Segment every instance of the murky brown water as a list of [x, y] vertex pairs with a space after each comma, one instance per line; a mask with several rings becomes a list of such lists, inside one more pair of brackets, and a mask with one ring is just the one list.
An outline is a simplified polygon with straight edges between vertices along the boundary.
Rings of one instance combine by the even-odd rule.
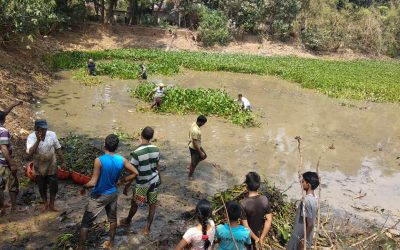
[[[323, 183], [322, 198], [335, 208], [355, 212], [351, 205], [384, 208], [400, 216], [400, 172], [400, 160], [396, 159], [400, 154], [400, 119], [398, 115], [399, 104], [382, 104], [332, 99], [309, 90], [301, 89], [298, 85], [272, 78], [259, 76], [217, 72], [195, 72], [189, 71], [182, 75], [151, 79], [165, 83], [188, 87], [225, 88], [234, 98], [239, 92], [249, 99], [258, 118], [262, 124], [260, 128], [244, 129], [219, 118], [211, 117], [203, 130], [203, 145], [209, 156], [208, 160], [199, 166], [196, 180], [191, 185], [201, 185], [205, 191], [210, 194], [223, 187], [241, 182], [248, 171], [257, 171], [284, 189], [297, 180], [297, 170], [299, 163], [299, 156], [295, 136], [300, 135], [303, 139], [302, 144], [305, 169], [314, 170], [319, 157], [321, 156], [320, 169]], [[176, 181], [183, 181], [186, 177], [185, 166], [188, 162], [187, 138], [189, 126], [195, 120], [196, 115], [178, 116], [135, 112], [138, 101], [128, 97], [127, 90], [135, 86], [138, 82], [105, 78], [105, 85], [88, 88], [72, 80], [69, 73], [61, 72], [59, 81], [51, 88], [47, 97], [37, 109], [45, 112], [39, 116], [48, 118], [51, 129], [64, 135], [70, 132], [102, 137], [117, 129], [129, 133], [137, 132], [146, 125], [154, 126], [158, 142], [168, 143], [169, 152], [164, 152], [169, 168], [176, 168]], [[295, 183], [287, 192], [293, 199], [300, 196], [299, 185]], [[223, 168], [222, 185], [219, 181], [218, 171], [212, 167], [210, 163], [217, 163]], [[362, 212], [361, 216], [374, 217], [372, 213]], [[365, 193], [365, 198], [355, 198]]]

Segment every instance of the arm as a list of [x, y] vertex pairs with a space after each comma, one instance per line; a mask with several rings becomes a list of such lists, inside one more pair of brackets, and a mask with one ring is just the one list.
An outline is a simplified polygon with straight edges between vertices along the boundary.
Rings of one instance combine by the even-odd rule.
[[38, 131], [35, 132], [36, 136], [36, 140], [34, 144], [33, 141], [34, 139], [29, 136], [27, 142], [27, 152], [29, 157], [31, 157], [37, 151], [38, 147], [43, 135]]
[[97, 183], [98, 179], [100, 175], [101, 167], [101, 163], [99, 159], [100, 158], [96, 158], [94, 164], [94, 169], [93, 174], [90, 181], [86, 184], [83, 186], [86, 188], [94, 187]]
[[3, 112], [7, 114], [5, 115], [8, 115], [14, 107], [21, 105], [23, 103], [22, 101], [18, 101], [16, 102], [9, 107], [4, 110]]
[[7, 145], [2, 144], [1, 146], [0, 144], [1, 148], [1, 151], [5, 159], [9, 165], [9, 166], [12, 171], [16, 171], [14, 164], [14, 162], [12, 160], [11, 156], [7, 147]]
[[124, 183], [130, 185], [130, 184], [136, 177], [139, 174], [137, 170], [128, 160], [124, 158], [124, 168], [132, 174], [124, 178]]
[[260, 240], [258, 236], [255, 234], [254, 233], [251, 229], [248, 224], [248, 222], [245, 218], [243, 221], [242, 219], [242, 225], [245, 227], [250, 230], [250, 234], [251, 238], [255, 240], [255, 242], [258, 242]]
[[[311, 231], [313, 227], [313, 223], [311, 218], [306, 217], [306, 238], [308, 242], [309, 236], [310, 238]], [[301, 240], [298, 247], [299, 250], [303, 250], [304, 248], [304, 239], [301, 239]], [[309, 241], [307, 245], [309, 245], [312, 243], [310, 242]]]
[[64, 159], [63, 154], [61, 148], [57, 148], [59, 149], [56, 149], [56, 153], [58, 158], [61, 163], [61, 168], [64, 169], [65, 167]]
[[175, 250], [183, 250], [188, 244], [185, 239], [181, 239], [181, 240], [177, 246], [176, 246]]
[[266, 213], [266, 218], [264, 222], [264, 225], [263, 230], [260, 237], [260, 242], [263, 242], [266, 237], [267, 236], [272, 224], [272, 213], [268, 213], [267, 215]]

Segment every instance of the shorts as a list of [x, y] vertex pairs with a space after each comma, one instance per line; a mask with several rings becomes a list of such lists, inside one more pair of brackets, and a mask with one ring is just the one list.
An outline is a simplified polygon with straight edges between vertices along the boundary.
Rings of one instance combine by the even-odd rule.
[[117, 206], [118, 192], [114, 192], [116, 193], [108, 194], [94, 195], [92, 194], [85, 208], [85, 211], [82, 219], [81, 226], [85, 228], [90, 228], [97, 217], [104, 208], [106, 210], [107, 218], [110, 223], [117, 222]]
[[43, 194], [47, 193], [47, 189], [49, 189], [50, 195], [54, 195], [57, 194], [58, 190], [58, 179], [56, 175], [44, 175], [46, 176], [40, 175], [36, 175], [36, 180], [39, 190], [40, 193]]
[[0, 166], [0, 176], [2, 177], [3, 181], [3, 190], [5, 190], [9, 192], [18, 192], [19, 190], [19, 184], [17, 176], [13, 175], [9, 167]]
[[135, 203], [144, 204], [146, 203], [151, 204], [155, 204], [157, 203], [158, 191], [158, 187], [160, 184], [160, 182], [159, 182], [151, 184], [149, 187], [137, 187], [136, 185], [135, 189], [134, 200], [137, 202]]
[[[200, 153], [198, 151], [189, 147], [190, 152], [191, 156], [191, 163], [192, 167], [193, 167], [197, 166], [199, 162], [203, 160], [202, 158], [201, 160]], [[203, 148], [201, 146], [200, 149], [205, 155], [205, 152]], [[207, 158], [207, 155], [206, 156]]]
[[157, 107], [161, 106], [162, 102], [162, 98], [160, 97], [156, 97], [154, 100], [155, 104]]

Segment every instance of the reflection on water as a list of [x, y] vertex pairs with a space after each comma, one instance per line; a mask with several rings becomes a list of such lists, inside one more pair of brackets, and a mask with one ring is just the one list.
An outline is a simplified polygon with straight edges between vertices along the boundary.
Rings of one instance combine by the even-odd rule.
[[[322, 180], [324, 184], [323, 199], [327, 199], [330, 204], [340, 208], [351, 209], [349, 204], [353, 202], [365, 202], [372, 206], [376, 206], [400, 210], [398, 198], [400, 194], [399, 171], [400, 125], [400, 119], [397, 115], [399, 106], [394, 104], [381, 104], [351, 101], [352, 105], [342, 106], [343, 101], [333, 99], [317, 94], [313, 91], [300, 89], [297, 85], [266, 77], [218, 72], [189, 72], [179, 76], [158, 78], [153, 81], [186, 87], [224, 87], [233, 98], [242, 92], [251, 102], [261, 124], [260, 128], [243, 129], [220, 118], [210, 117], [203, 129], [203, 145], [208, 155], [207, 162], [202, 164], [201, 168], [211, 168], [207, 172], [216, 176], [205, 176], [200, 167], [197, 174], [198, 181], [205, 180], [206, 191], [210, 193], [227, 186], [240, 182], [248, 171], [256, 171], [272, 180], [279, 186], [285, 188], [296, 180], [299, 158], [295, 136], [300, 135], [302, 139], [302, 148], [305, 169], [315, 169], [319, 156]], [[81, 133], [102, 137], [117, 129], [129, 133], [136, 133], [146, 125], [154, 126], [158, 142], [167, 142], [172, 151], [168, 155], [171, 164], [183, 167], [189, 160], [187, 147], [189, 126], [195, 121], [196, 115], [178, 116], [135, 112], [140, 102], [129, 97], [127, 90], [137, 85], [136, 81], [104, 78], [106, 84], [101, 86], [85, 87], [71, 80], [69, 73], [64, 72], [56, 85], [52, 86], [48, 96], [38, 109], [38, 116], [47, 118], [52, 129], [60, 134]], [[356, 200], [343, 194], [345, 189], [366, 192], [367, 196]], [[208, 163], [217, 163], [231, 176], [222, 176], [219, 183], [219, 172]], [[298, 185], [288, 191], [290, 196], [299, 197]], [[185, 172], [175, 178], [185, 178]]]

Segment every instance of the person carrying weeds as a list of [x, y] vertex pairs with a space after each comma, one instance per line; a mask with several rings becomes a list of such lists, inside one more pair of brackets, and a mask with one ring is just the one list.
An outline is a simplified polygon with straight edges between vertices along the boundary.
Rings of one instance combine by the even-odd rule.
[[130, 163], [127, 159], [115, 153], [118, 147], [119, 141], [118, 136], [111, 134], [106, 137], [104, 146], [105, 154], [95, 159], [93, 174], [91, 180], [86, 184], [85, 184], [80, 194], [84, 195], [87, 188], [95, 187], [92, 191], [88, 202], [86, 205], [84, 214], [82, 219], [80, 233], [80, 237], [78, 249], [83, 249], [88, 235], [88, 230], [92, 225], [96, 218], [103, 209], [105, 209], [110, 226], [109, 233], [110, 239], [103, 244], [103, 247], [108, 248], [112, 248], [117, 226], [117, 204], [118, 194], [117, 183], [124, 169], [131, 173], [122, 180], [126, 183], [132, 180], [137, 176], [138, 172]]
[[200, 161], [204, 160], [208, 157], [207, 156], [204, 150], [201, 146], [201, 132], [200, 127], [201, 127], [207, 122], [207, 118], [203, 115], [199, 115], [201, 116], [198, 116], [197, 121], [191, 125], [189, 132], [189, 148], [191, 156], [191, 161], [188, 167], [189, 171], [188, 177], [191, 179], [195, 170], [195, 169]]
[[166, 86], [162, 83], [159, 83], [157, 87], [154, 89], [152, 93], [154, 93], [154, 101], [151, 107], [152, 108], [156, 107], [160, 107], [162, 103], [162, 98], [163, 100], [165, 88], [163, 87]]
[[140, 77], [142, 80], [147, 80], [147, 70], [145, 66], [143, 65], [145, 64], [141, 64], [139, 65], [141, 70]]
[[[216, 236], [219, 244], [218, 246], [218, 250], [231, 250], [236, 249], [235, 243], [239, 250], [245, 250], [247, 245], [251, 245], [251, 238], [249, 229], [239, 224], [238, 220], [241, 218], [242, 209], [238, 203], [234, 201], [230, 201], [226, 203], [226, 207], [228, 214], [229, 224], [217, 225]], [[230, 233], [230, 232], [232, 230], [233, 240]]]
[[[314, 193], [314, 191], [319, 185], [319, 178], [316, 172], [304, 172], [302, 180], [302, 187], [306, 192], [305, 196], [298, 206], [296, 212], [295, 220], [291, 237], [287, 245], [287, 250], [297, 250], [304, 249], [304, 233], [306, 234], [306, 245], [307, 249], [311, 249], [311, 246], [313, 238], [313, 229], [315, 221], [316, 221], [318, 204], [318, 199]], [[303, 216], [305, 216], [306, 230], [304, 231]]]
[[248, 193], [248, 197], [239, 202], [243, 209], [242, 219], [242, 223], [245, 227], [250, 229], [251, 236], [252, 240], [252, 245], [247, 249], [255, 250], [260, 248], [256, 245], [262, 245], [271, 227], [272, 221], [272, 215], [268, 199], [267, 197], [258, 193], [259, 188], [261, 179], [259, 175], [255, 172], [249, 172], [246, 176], [245, 182], [247, 187]]
[[[33, 157], [33, 168], [40, 195], [44, 205], [44, 211], [48, 210], [57, 211], [55, 207], [55, 199], [58, 191], [57, 166], [57, 156], [61, 164], [60, 168], [65, 168], [63, 156], [60, 143], [59, 142], [56, 133], [48, 130], [48, 125], [46, 120], [36, 120], [34, 126], [35, 131], [28, 136], [27, 141], [27, 152], [30, 157]], [[50, 200], [48, 203], [47, 194], [47, 190], [49, 190], [50, 196]]]
[[17, 210], [17, 196], [19, 192], [19, 184], [17, 176], [17, 167], [12, 157], [12, 151], [11, 136], [8, 130], [4, 126], [6, 121], [6, 117], [11, 111], [15, 107], [22, 104], [22, 101], [19, 101], [7, 108], [3, 111], [0, 111], [0, 216], [4, 215], [6, 211], [5, 212], [4, 195], [4, 190], [7, 190], [9, 193], [11, 205], [11, 210], [12, 212]]
[[[147, 203], [149, 206], [149, 211], [147, 219], [147, 224], [143, 231], [144, 235], [149, 235], [151, 226], [154, 217], [158, 193], [158, 188], [161, 183], [159, 162], [160, 158], [160, 152], [158, 147], [150, 143], [150, 141], [153, 137], [154, 133], [154, 129], [150, 127], [145, 127], [141, 133], [141, 145], [135, 150], [131, 154], [132, 157], [131, 162], [137, 169], [139, 173], [136, 179], [136, 184], [133, 195], [132, 194], [131, 207], [128, 216], [124, 219], [120, 220], [120, 225], [125, 226], [129, 225], [138, 208], [138, 204], [142, 204]], [[126, 196], [130, 187], [130, 183], [125, 185], [124, 193]]]
[[203, 250], [212, 249], [212, 244], [214, 240], [215, 232], [215, 226], [214, 222], [211, 218], [212, 214], [212, 207], [210, 202], [206, 199], [202, 199], [197, 203], [196, 210], [196, 214], [199, 224], [196, 226], [188, 229], [183, 236], [183, 238], [175, 248], [177, 250], [189, 249], [186, 247], [189, 246], [191, 250]]

